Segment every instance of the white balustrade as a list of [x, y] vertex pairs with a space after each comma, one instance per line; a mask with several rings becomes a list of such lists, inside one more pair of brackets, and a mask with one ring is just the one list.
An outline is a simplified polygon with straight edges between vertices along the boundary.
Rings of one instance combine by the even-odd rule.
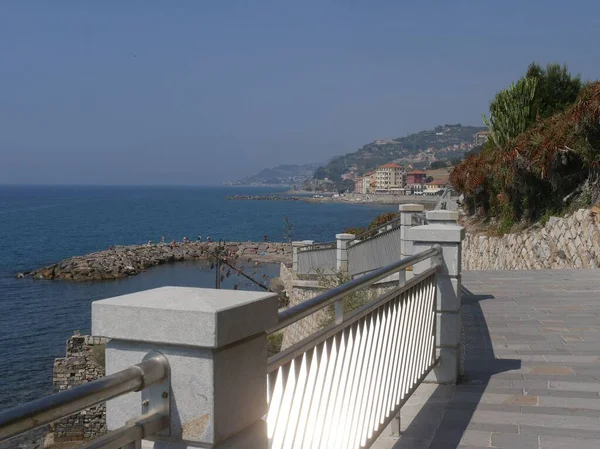
[[268, 377], [269, 407], [267, 419], [270, 448], [358, 448], [370, 445], [398, 412], [402, 405], [435, 364], [435, 323], [436, 269], [432, 268], [403, 286], [394, 289], [345, 318], [344, 322], [330, 329], [326, 329], [298, 343], [270, 360]]

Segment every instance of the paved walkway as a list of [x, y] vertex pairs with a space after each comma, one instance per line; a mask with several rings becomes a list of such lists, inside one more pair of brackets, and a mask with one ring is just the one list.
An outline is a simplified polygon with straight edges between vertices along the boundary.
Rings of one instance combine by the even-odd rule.
[[417, 449], [471, 449], [488, 447], [510, 449], [600, 449], [600, 271], [586, 270], [540, 270], [536, 271], [496, 271], [464, 272], [463, 277], [463, 358], [464, 378], [458, 386], [422, 385], [402, 411], [402, 436], [398, 441], [383, 434], [372, 448]]

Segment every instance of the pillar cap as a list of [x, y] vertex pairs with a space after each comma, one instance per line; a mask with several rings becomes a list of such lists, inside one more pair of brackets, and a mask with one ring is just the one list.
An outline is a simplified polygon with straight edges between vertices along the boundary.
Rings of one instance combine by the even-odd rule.
[[399, 211], [402, 212], [421, 212], [425, 210], [424, 205], [420, 204], [400, 204], [399, 207]]
[[272, 293], [181, 287], [162, 287], [98, 301], [92, 302], [92, 331], [93, 335], [122, 340], [217, 348], [265, 331], [277, 323], [278, 296]]
[[356, 238], [355, 234], [345, 233], [339, 233], [341, 234], [336, 234], [336, 240], [352, 240]]
[[415, 242], [444, 243], [459, 243], [465, 238], [465, 228], [461, 226], [452, 224], [430, 224], [426, 225], [413, 227], [409, 229], [409, 239]]

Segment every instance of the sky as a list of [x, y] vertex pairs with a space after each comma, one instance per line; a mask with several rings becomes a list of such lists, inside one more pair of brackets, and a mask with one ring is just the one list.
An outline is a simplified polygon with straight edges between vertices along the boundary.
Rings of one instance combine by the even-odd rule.
[[565, 0], [345, 1], [182, 1], [32, 1], [0, 1], [0, 184], [164, 184], [209, 185], [240, 178], [270, 166], [321, 162], [356, 149], [373, 140], [398, 137], [446, 123], [479, 125], [493, 95], [520, 77], [531, 61], [564, 63], [587, 80], [600, 79], [600, 1]]

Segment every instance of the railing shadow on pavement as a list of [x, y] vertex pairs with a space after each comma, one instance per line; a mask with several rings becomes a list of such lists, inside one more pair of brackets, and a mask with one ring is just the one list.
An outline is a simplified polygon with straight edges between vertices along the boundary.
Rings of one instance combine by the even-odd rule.
[[[487, 387], [492, 377], [497, 374], [521, 368], [521, 359], [496, 359], [486, 319], [480, 305], [481, 301], [495, 299], [492, 295], [473, 294], [466, 288], [462, 287], [461, 369], [461, 375], [458, 385], [443, 385], [431, 386], [431, 395], [419, 401], [418, 393], [407, 404], [402, 420], [410, 419], [410, 407], [418, 410], [392, 449], [416, 448], [441, 449], [454, 449], [458, 448]], [[460, 399], [455, 393], [460, 393]]]

